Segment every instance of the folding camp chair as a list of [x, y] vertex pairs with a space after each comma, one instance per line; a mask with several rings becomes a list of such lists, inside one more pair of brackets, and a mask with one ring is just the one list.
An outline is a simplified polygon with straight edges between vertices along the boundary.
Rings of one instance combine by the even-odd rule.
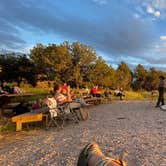
[[63, 125], [65, 121], [68, 120], [72, 120], [76, 123], [80, 122], [79, 121], [76, 111], [76, 109], [80, 109], [78, 108], [74, 108], [70, 107], [71, 103], [69, 101], [68, 103], [58, 104], [57, 109], [57, 111], [60, 116], [63, 120]]
[[49, 109], [50, 119], [50, 120], [47, 126], [47, 130], [51, 125], [52, 123], [59, 128], [63, 127], [61, 126], [57, 123], [58, 114], [57, 111], [57, 103], [55, 99], [53, 98], [47, 98], [46, 103]]

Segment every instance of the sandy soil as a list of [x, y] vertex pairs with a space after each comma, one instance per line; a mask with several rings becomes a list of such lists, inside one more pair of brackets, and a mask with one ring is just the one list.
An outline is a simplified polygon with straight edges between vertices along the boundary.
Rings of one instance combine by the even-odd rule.
[[110, 104], [100, 105], [89, 109], [90, 113], [90, 119], [75, 125], [72, 121], [66, 125], [63, 130], [58, 131], [58, 128], [52, 127], [49, 131], [41, 130], [17, 133], [7, 136], [1, 140], [0, 147], [0, 165], [2, 166], [11, 165], [9, 166], [39, 165], [69, 166], [75, 166], [81, 149], [88, 143], [95, 140], [100, 146], [105, 155], [117, 158], [121, 156], [127, 161], [129, 166], [166, 166], [166, 112], [154, 107], [155, 103], [151, 103], [143, 101], [123, 101], [119, 102], [114, 102]]

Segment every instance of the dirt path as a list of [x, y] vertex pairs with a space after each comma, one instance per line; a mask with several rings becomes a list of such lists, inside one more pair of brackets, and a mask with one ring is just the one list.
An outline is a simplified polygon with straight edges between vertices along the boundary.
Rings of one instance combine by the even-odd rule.
[[109, 156], [117, 157], [124, 154], [124, 158], [128, 161], [128, 166], [166, 166], [166, 111], [162, 111], [158, 108], [154, 108], [154, 104], [146, 102], [135, 101], [129, 102], [123, 101], [104, 105], [97, 106], [90, 109], [90, 113], [91, 117], [90, 120], [76, 124], [71, 123], [65, 126], [63, 130], [59, 131], [55, 128], [51, 128], [48, 132], [43, 130], [30, 132], [27, 134], [17, 134], [17, 140], [13, 136], [13, 142], [11, 137], [8, 142], [1, 143], [0, 154], [0, 165], [4, 166], [8, 165], [12, 166], [19, 165], [23, 166], [26, 165], [43, 165], [66, 166], [75, 166], [80, 150], [88, 143], [95, 140], [100, 146], [104, 153]]

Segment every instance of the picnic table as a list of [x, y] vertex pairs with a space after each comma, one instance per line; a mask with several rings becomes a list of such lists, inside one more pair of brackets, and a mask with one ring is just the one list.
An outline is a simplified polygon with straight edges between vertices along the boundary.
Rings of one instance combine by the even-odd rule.
[[102, 100], [102, 98], [100, 97], [89, 97], [84, 99], [86, 103], [93, 104], [100, 104]]
[[31, 93], [21, 93], [19, 94], [1, 94], [0, 97], [0, 118], [4, 116], [4, 109], [6, 108], [9, 103], [11, 103], [12, 99], [15, 98], [21, 98], [21, 99], [34, 95]]

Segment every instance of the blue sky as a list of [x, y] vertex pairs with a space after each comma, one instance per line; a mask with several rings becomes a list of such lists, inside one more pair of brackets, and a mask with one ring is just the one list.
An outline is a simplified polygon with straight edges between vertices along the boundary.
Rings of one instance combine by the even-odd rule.
[[139, 64], [143, 64], [146, 68], [153, 67], [157, 69], [166, 71], [166, 1], [164, 0], [69, 0], [39, 0], [41, 1], [33, 0], [0, 0], [0, 53], [11, 51], [28, 53], [29, 49], [36, 45], [36, 43], [42, 43], [44, 44], [55, 43], [59, 44], [66, 40], [72, 42], [77, 41], [91, 46], [96, 50], [97, 54], [103, 57], [107, 63], [116, 67], [123, 59], [131, 68], [135, 68]]

